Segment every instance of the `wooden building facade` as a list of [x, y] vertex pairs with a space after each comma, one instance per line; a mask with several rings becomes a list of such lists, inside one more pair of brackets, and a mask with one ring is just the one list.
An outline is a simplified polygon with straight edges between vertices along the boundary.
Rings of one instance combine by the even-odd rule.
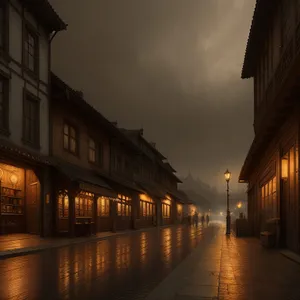
[[299, 157], [300, 109], [299, 103], [300, 91], [299, 87], [300, 69], [300, 6], [298, 1], [257, 1], [248, 41], [242, 74], [242, 78], [254, 78], [254, 125], [255, 137], [240, 173], [240, 182], [248, 182], [248, 217], [253, 235], [259, 236], [267, 220], [276, 218], [280, 220], [280, 240], [282, 245], [296, 252], [300, 252], [299, 179]]
[[50, 68], [51, 41], [53, 37], [53, 32], [64, 30], [66, 26], [47, 1], [39, 1], [33, 2], [20, 0], [5, 0], [0, 2], [0, 18], [1, 22], [0, 31], [0, 202], [0, 234], [19, 233], [31, 233], [46, 236], [51, 234], [51, 224], [50, 194], [51, 190], [50, 177], [50, 164], [48, 159], [49, 151], [49, 94], [50, 86], [49, 82]]
[[177, 191], [177, 183], [181, 181], [175, 176], [175, 172], [155, 146], [144, 138], [141, 131], [130, 131], [122, 130], [102, 116], [99, 112], [86, 102], [82, 93], [73, 89], [62, 80], [50, 71], [51, 59], [51, 43], [56, 33], [67, 28], [47, 0], [26, 1], [22, 0], [4, 0], [0, 5], [0, 54], [0, 234], [20, 233], [25, 232], [43, 236], [64, 235], [73, 236], [108, 231], [132, 229], [181, 222], [183, 201]]

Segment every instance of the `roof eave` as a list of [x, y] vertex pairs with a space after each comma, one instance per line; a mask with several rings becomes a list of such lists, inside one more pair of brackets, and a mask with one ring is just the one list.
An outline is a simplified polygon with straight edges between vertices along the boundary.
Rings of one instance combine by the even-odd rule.
[[38, 18], [39, 15], [37, 9], [37, 5], [40, 4], [42, 7], [47, 13], [46, 15], [48, 15], [50, 19], [46, 20], [42, 25], [50, 31], [57, 31], [55, 32], [66, 30], [68, 25], [62, 20], [58, 14], [51, 5], [48, 0], [42, 0], [38, 1], [39, 3], [35, 3], [35, 1], [23, 0], [21, 1], [30, 12]]

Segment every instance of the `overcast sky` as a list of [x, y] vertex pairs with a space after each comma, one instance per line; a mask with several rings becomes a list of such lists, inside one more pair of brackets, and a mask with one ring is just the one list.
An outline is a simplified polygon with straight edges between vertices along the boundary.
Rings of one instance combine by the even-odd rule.
[[53, 43], [53, 70], [75, 89], [82, 90], [86, 100], [99, 110], [111, 121], [118, 121], [119, 126], [131, 129], [143, 127], [145, 136], [148, 140], [156, 142], [157, 146], [177, 170], [179, 175], [186, 175], [189, 171], [211, 185], [223, 190], [224, 184], [223, 174], [227, 167], [233, 172], [233, 183], [237, 181], [237, 177], [253, 137], [253, 93], [252, 80], [241, 80], [240, 76], [255, 0], [84, 0], [50, 0], [55, 9], [69, 26], [67, 31], [58, 34]]

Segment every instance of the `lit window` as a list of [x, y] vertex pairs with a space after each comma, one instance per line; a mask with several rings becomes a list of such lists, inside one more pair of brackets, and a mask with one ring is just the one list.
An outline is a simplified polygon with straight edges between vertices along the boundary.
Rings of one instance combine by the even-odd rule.
[[110, 202], [109, 198], [105, 197], [99, 197], [97, 201], [98, 201], [98, 211], [97, 215], [101, 217], [108, 217], [110, 212]]
[[79, 217], [89, 217], [91, 218], [93, 214], [93, 205], [94, 195], [91, 193], [84, 192], [80, 192], [76, 198], [75, 199], [75, 208], [76, 216]]
[[131, 215], [131, 198], [127, 196], [127, 197], [123, 195], [118, 195], [117, 211], [117, 215], [119, 216], [123, 216], [130, 217]]
[[59, 218], [67, 218], [69, 215], [69, 200], [68, 196], [67, 191], [61, 191], [58, 196], [58, 208]]
[[277, 217], [277, 203], [276, 182], [276, 177], [275, 177], [261, 187], [261, 205], [265, 219], [273, 218]]

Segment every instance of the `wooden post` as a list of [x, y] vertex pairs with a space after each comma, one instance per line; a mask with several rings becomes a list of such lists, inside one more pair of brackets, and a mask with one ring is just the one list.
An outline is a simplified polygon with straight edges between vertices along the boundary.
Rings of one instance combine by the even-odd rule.
[[93, 208], [94, 206], [93, 215], [94, 223], [93, 230], [93, 234], [96, 234], [98, 230], [98, 214], [97, 216], [98, 208], [98, 199], [99, 195], [95, 195], [94, 197], [94, 201]]
[[111, 214], [112, 220], [112, 232], [116, 232], [117, 226], [117, 201], [115, 200], [114, 199], [111, 203], [111, 210], [112, 216]]
[[132, 194], [131, 209], [131, 215], [132, 225], [132, 229], [137, 229], [138, 210], [139, 204], [139, 196], [137, 192], [133, 192]]
[[73, 186], [71, 186], [68, 192], [69, 193], [68, 197], [69, 195], [69, 237], [73, 238], [74, 236], [75, 238], [75, 225], [76, 221], [75, 208], [75, 200], [76, 192]]

